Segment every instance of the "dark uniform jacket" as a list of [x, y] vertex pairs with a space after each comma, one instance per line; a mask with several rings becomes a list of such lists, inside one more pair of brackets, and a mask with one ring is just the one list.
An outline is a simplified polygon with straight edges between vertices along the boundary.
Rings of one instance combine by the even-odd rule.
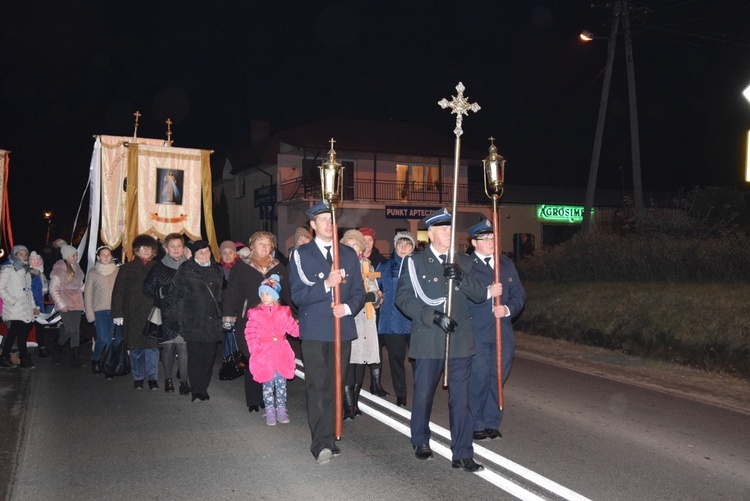
[[[448, 282], [444, 277], [444, 266], [435, 255], [431, 246], [426, 250], [407, 256], [403, 264], [396, 294], [396, 306], [408, 317], [412, 319], [409, 353], [411, 358], [434, 359], [443, 359], [445, 354], [445, 332], [433, 323], [434, 311], [445, 312], [445, 305], [448, 289]], [[450, 357], [467, 357], [474, 354], [474, 341], [467, 299], [476, 302], [483, 302], [487, 295], [487, 290], [473, 275], [473, 262], [469, 256], [463, 253], [455, 253], [455, 261], [465, 273], [460, 284], [454, 284], [452, 312], [451, 317], [459, 325], [451, 336]]]
[[[523, 309], [526, 297], [525, 291], [521, 284], [517, 271], [512, 261], [505, 256], [501, 256], [500, 263], [500, 278], [503, 285], [503, 292], [501, 296], [501, 304], [507, 306], [510, 312], [510, 316], [501, 318], [503, 336], [513, 336], [513, 332], [511, 320]], [[475, 339], [490, 342], [495, 340], [495, 320], [492, 308], [494, 297], [478, 304], [468, 301], [468, 306], [472, 317]], [[490, 286], [494, 280], [494, 270], [474, 253], [472, 257], [474, 264], [474, 274], [484, 286]]]
[[[331, 307], [333, 290], [326, 291], [324, 282], [330, 273], [331, 267], [314, 240], [294, 250], [290, 258], [290, 278], [292, 298], [299, 310], [300, 330], [300, 339], [333, 342], [334, 338], [334, 319]], [[354, 250], [346, 246], [338, 245], [340, 267], [345, 270], [346, 276], [340, 285], [341, 303], [349, 306], [351, 314], [341, 318], [341, 341], [348, 341], [358, 337], [354, 318], [365, 304], [365, 291], [361, 274], [359, 261]]]

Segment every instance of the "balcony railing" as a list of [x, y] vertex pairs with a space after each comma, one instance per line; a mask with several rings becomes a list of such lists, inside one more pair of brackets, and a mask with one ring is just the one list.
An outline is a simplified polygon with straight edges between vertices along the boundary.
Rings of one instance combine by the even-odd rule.
[[[437, 183], [429, 183], [382, 181], [375, 182], [371, 180], [361, 181], [355, 180], [353, 184], [344, 188], [344, 200], [351, 200], [361, 202], [399, 202], [422, 203], [441, 203], [446, 204], [452, 201], [452, 185], [448, 184], [441, 186]], [[296, 200], [320, 200], [320, 182], [305, 183], [301, 177], [281, 183], [281, 201], [286, 202]], [[459, 184], [457, 203], [465, 205], [486, 204], [486, 197], [481, 186], [473, 190], [470, 198], [469, 184]]]

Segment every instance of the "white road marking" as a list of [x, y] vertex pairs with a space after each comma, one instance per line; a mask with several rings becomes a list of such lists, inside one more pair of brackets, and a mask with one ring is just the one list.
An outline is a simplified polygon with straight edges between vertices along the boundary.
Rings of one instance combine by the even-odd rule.
[[[482, 446], [474, 443], [475, 456], [487, 460], [561, 498], [572, 501], [591, 501], [587, 498], [549, 479]], [[543, 498], [519, 485], [508, 478], [489, 469], [485, 466], [485, 470], [475, 474], [499, 488], [522, 500], [543, 500]], [[397, 420], [361, 401], [359, 405], [360, 410], [404, 435], [410, 438], [410, 428]], [[398, 415], [406, 420], [410, 420], [411, 414], [408, 410], [391, 403], [362, 389], [360, 396], [387, 409], [390, 413]], [[432, 439], [430, 443], [432, 451], [449, 460], [453, 459], [451, 449]], [[450, 431], [430, 421], [430, 429], [432, 433], [450, 442]], [[301, 370], [296, 369], [295, 374], [303, 380], [306, 376]], [[304, 367], [300, 359], [294, 359], [299, 367]]]

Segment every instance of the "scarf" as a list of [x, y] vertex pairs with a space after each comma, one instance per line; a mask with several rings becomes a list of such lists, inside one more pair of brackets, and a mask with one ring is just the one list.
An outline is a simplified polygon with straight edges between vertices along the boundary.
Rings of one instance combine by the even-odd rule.
[[102, 263], [97, 261], [95, 265], [95, 269], [103, 276], [107, 276], [113, 273], [117, 268], [115, 264], [111, 262], [107, 264]]
[[265, 276], [266, 272], [277, 264], [280, 262], [269, 254], [266, 258], [261, 258], [254, 253], [251, 256], [251, 266], [261, 272]]
[[13, 254], [10, 257], [14, 267], [14, 270], [17, 271], [24, 269], [25, 269], [26, 272], [29, 272], [30, 268], [28, 261], [24, 261], [20, 259], [20, 258]]
[[187, 258], [182, 254], [179, 259], [175, 260], [167, 254], [161, 259], [161, 263], [171, 269], [176, 269], [183, 263], [187, 261]]

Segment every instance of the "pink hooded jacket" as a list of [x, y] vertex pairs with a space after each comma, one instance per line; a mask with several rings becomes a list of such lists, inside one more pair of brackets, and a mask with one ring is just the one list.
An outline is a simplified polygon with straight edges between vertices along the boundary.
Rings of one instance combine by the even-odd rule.
[[291, 314], [291, 310], [288, 306], [280, 305], [267, 306], [262, 304], [248, 310], [247, 315], [248, 320], [245, 331], [245, 335], [250, 355], [249, 368], [255, 381], [262, 383], [272, 380], [276, 371], [286, 379], [293, 379], [295, 366], [294, 353], [286, 337], [286, 333], [294, 337], [299, 337], [299, 326]]

